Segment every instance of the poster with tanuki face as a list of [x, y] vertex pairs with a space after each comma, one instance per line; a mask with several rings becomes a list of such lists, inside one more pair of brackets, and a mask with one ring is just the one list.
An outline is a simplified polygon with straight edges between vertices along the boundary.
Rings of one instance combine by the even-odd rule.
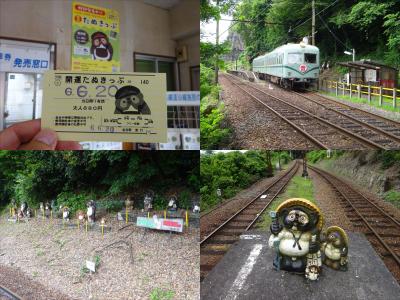
[[119, 23], [119, 15], [117, 11], [77, 2], [72, 2], [72, 41], [71, 70], [76, 71], [118, 72], [120, 69], [120, 48], [119, 36], [120, 32]]

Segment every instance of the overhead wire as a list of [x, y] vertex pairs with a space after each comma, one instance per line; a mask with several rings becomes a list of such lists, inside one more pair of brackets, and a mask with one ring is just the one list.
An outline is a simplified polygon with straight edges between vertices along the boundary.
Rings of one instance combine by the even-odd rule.
[[337, 41], [341, 43], [345, 48], [345, 49], [349, 48], [335, 35], [324, 20], [319, 16], [320, 19], [327, 29]]

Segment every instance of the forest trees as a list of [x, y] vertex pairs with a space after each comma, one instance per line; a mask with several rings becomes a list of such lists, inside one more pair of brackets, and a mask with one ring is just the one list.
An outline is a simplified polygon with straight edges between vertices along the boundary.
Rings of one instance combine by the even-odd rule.
[[[279, 160], [283, 164], [289, 162], [291, 158], [287, 152], [261, 151], [250, 150], [243, 153], [238, 151], [226, 152], [207, 152], [201, 155], [200, 164], [200, 173], [201, 179], [200, 186], [202, 211], [207, 210], [216, 205], [223, 200], [234, 196], [239, 191], [247, 187], [262, 178], [273, 176], [273, 163]], [[222, 193], [221, 198], [217, 194], [217, 189], [221, 189]]]
[[[315, 0], [316, 13], [316, 45], [321, 49], [321, 61], [328, 60], [349, 59], [343, 55], [343, 50], [356, 49], [357, 58], [369, 58], [379, 60], [383, 58], [386, 63], [399, 67], [400, 63], [399, 47], [400, 43], [400, 2], [395, 0], [382, 1], [378, 0], [363, 0], [359, 1], [337, 0]], [[246, 53], [250, 60], [287, 42], [298, 42], [305, 36], [311, 36], [311, 1], [285, 0], [243, 0], [237, 6], [233, 15], [234, 19], [252, 21], [250, 22], [237, 22], [233, 29], [241, 34], [246, 46]]]
[[26, 201], [30, 204], [37, 205], [36, 203], [58, 198], [73, 197], [80, 199], [77, 195], [84, 195], [100, 199], [106, 197], [118, 196], [123, 193], [130, 192], [143, 188], [150, 188], [157, 192], [162, 192], [174, 185], [186, 187], [194, 192], [198, 191], [199, 185], [199, 160], [197, 151], [181, 151], [134, 152], [116, 151], [57, 151], [53, 152], [45, 151], [0, 151], [0, 208], [10, 202], [12, 197], [19, 201]]

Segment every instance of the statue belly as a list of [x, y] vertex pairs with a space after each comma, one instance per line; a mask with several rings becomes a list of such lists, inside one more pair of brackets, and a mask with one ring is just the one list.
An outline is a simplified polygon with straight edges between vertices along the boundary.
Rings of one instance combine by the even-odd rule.
[[325, 255], [329, 258], [333, 260], [339, 260], [340, 258], [340, 253], [339, 249], [335, 248], [328, 244], [325, 250]]
[[309, 249], [309, 242], [307, 241], [301, 240], [299, 241], [301, 248], [301, 250], [299, 249], [297, 243], [294, 248], [293, 246], [295, 242], [294, 239], [284, 239], [280, 241], [279, 250], [281, 254], [293, 257], [300, 257], [304, 256], [308, 253]]

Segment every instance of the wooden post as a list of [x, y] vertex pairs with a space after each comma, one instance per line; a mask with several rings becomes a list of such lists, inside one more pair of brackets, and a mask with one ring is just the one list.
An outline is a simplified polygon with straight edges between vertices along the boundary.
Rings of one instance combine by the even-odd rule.
[[342, 93], [344, 97], [345, 93], [346, 83], [341, 83], [343, 84], [343, 88]]
[[335, 82], [335, 88], [336, 96], [338, 96], [338, 82]]
[[396, 92], [396, 88], [394, 86], [393, 91], [393, 108], [396, 108], [397, 106], [396, 100], [397, 98]]
[[128, 224], [128, 208], [126, 205], [126, 224]]
[[371, 103], [371, 87], [369, 83], [368, 88], [368, 102]]
[[104, 224], [101, 224], [102, 232], [102, 238], [104, 238]]
[[350, 94], [349, 95], [351, 99], [352, 97], [352, 83], [350, 83]]
[[51, 221], [53, 218], [53, 213], [51, 209]]
[[164, 219], [166, 219], [166, 210], [164, 210]]
[[383, 94], [382, 86], [380, 86], [379, 89], [379, 106], [382, 106], [382, 92]]
[[148, 212], [147, 217], [150, 218], [150, 212]]
[[189, 225], [188, 213], [187, 209], [185, 215], [186, 227], [190, 226]]
[[358, 84], [358, 98], [361, 98], [361, 86], [362, 85]]
[[86, 219], [85, 224], [85, 229], [87, 235], [88, 232], [88, 222]]
[[77, 225], [78, 231], [80, 229], [80, 225], [79, 218], [77, 220]]

